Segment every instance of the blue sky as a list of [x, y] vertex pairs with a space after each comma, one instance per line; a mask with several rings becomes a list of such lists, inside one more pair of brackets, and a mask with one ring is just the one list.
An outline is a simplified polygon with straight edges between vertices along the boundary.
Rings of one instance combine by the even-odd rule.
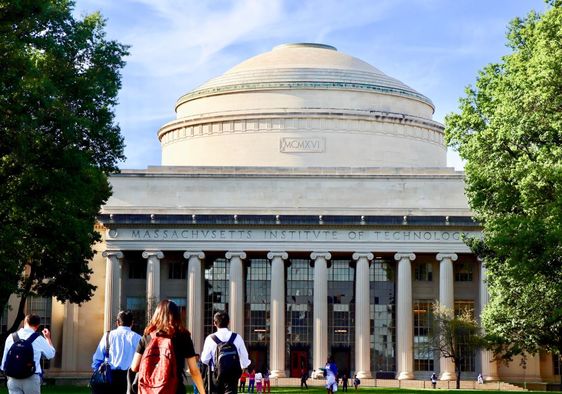
[[[291, 42], [317, 42], [335, 46], [340, 51], [364, 60], [389, 75], [398, 79], [432, 99], [436, 107], [434, 119], [442, 123], [446, 114], [455, 110], [466, 86], [474, 83], [478, 70], [488, 63], [497, 61], [507, 52], [505, 34], [509, 21], [517, 16], [524, 16], [532, 9], [543, 11], [546, 7], [542, 0], [212, 0], [77, 0], [75, 10], [77, 17], [99, 10], [107, 20], [107, 33], [110, 38], [132, 46], [123, 75], [123, 85], [116, 110], [117, 120], [125, 139], [127, 160], [119, 167], [140, 169], [160, 164], [160, 145], [156, 136], [159, 126], [175, 118], [174, 105], [179, 97], [213, 77], [221, 74], [245, 59], [269, 50], [279, 44]], [[462, 169], [462, 163], [455, 153], [449, 152], [447, 165]]]

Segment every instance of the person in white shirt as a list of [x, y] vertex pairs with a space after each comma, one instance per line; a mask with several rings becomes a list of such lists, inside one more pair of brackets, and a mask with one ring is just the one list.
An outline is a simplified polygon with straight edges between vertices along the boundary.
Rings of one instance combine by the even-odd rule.
[[[217, 347], [217, 343], [213, 340], [212, 336], [215, 335], [220, 341], [225, 342], [229, 341], [233, 333], [228, 328], [230, 320], [228, 314], [225, 312], [217, 312], [214, 316], [213, 323], [217, 330], [214, 334], [207, 336], [204, 343], [203, 350], [201, 354], [201, 362], [212, 368], [212, 363]], [[237, 334], [233, 342], [237, 350], [240, 362], [241, 371], [249, 366], [251, 362], [249, 359], [248, 352], [241, 336]], [[225, 382], [219, 387], [216, 386], [217, 394], [236, 394], [238, 386], [238, 377], [234, 380]]]
[[[41, 390], [41, 377], [43, 372], [40, 363], [41, 355], [48, 359], [52, 359], [55, 355], [55, 349], [52, 344], [50, 331], [45, 327], [41, 333], [32, 343], [34, 355], [35, 368], [35, 372], [32, 376], [23, 379], [19, 379], [8, 377], [7, 387], [10, 394], [20, 393], [29, 394], [40, 394]], [[20, 340], [25, 340], [38, 330], [40, 323], [40, 316], [31, 314], [25, 317], [24, 322], [24, 327], [20, 329], [16, 333]], [[2, 360], [2, 370], [5, 370], [6, 357], [10, 349], [14, 343], [13, 333], [6, 340]]]
[[[132, 361], [141, 336], [130, 329], [133, 323], [133, 315], [131, 311], [120, 311], [117, 317], [117, 328], [109, 332], [109, 363], [112, 373], [112, 393], [126, 394], [127, 390], [127, 373]], [[104, 362], [106, 350], [106, 340], [107, 332], [102, 337], [92, 359], [92, 369], [95, 371]]]
[[258, 371], [255, 375], [256, 391], [258, 393], [262, 393], [262, 389], [263, 377], [262, 373]]

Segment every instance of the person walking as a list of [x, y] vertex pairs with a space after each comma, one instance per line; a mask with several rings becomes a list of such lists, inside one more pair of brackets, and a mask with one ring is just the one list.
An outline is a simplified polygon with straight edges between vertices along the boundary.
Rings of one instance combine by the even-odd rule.
[[348, 390], [348, 378], [346, 374], [344, 374], [342, 378], [342, 392], [347, 392]]
[[[175, 357], [175, 361], [176, 371], [169, 371], [167, 376], [174, 375], [178, 378], [175, 391], [177, 394], [186, 392], [182, 379], [186, 363], [192, 379], [198, 390], [199, 394], [206, 394], [200, 371], [197, 365], [196, 353], [194, 347], [189, 331], [184, 327], [179, 307], [171, 300], [165, 299], [160, 301], [150, 321], [144, 331], [144, 335], [139, 342], [130, 369], [135, 372], [139, 371], [141, 364], [143, 354], [148, 347], [150, 347], [151, 343], [159, 338], [167, 338], [171, 340]], [[143, 376], [139, 373], [139, 394], [143, 394], [145, 390], [143, 387]]]
[[[42, 369], [40, 363], [41, 356], [51, 360], [55, 355], [55, 349], [52, 343], [50, 329], [44, 328], [39, 334], [37, 331], [40, 325], [40, 317], [34, 314], [30, 314], [24, 317], [24, 327], [7, 337], [4, 348], [1, 367], [8, 377], [7, 383], [7, 387], [10, 394], [24, 393], [25, 394], [40, 394], [41, 390], [42, 376]], [[30, 372], [31, 376], [20, 378], [10, 376], [11, 372], [17, 361], [12, 359], [16, 349], [9, 355], [13, 345], [22, 346], [22, 341], [30, 342], [33, 350], [33, 358]]]
[[436, 388], [437, 380], [438, 380], [437, 376], [435, 372], [433, 372], [430, 378], [432, 387], [434, 389]]
[[307, 380], [309, 378], [309, 374], [308, 369], [303, 367], [301, 370], [301, 386], [300, 384], [301, 389], [303, 388], [308, 389]]
[[[92, 368], [95, 372], [104, 361], [106, 353], [106, 343], [109, 343], [109, 353], [108, 362], [111, 369], [111, 386], [107, 394], [125, 394], [127, 391], [127, 374], [140, 339], [142, 337], [131, 329], [133, 322], [133, 315], [131, 311], [120, 311], [117, 316], [116, 326], [118, 327], [108, 332], [104, 333], [92, 358]], [[109, 339], [106, 338], [109, 333]]]
[[332, 394], [337, 391], [337, 378], [338, 372], [337, 367], [331, 355], [327, 360], [325, 367], [326, 384], [325, 386], [327, 390], [327, 394]]
[[353, 383], [355, 390], [357, 390], [359, 385], [360, 385], [360, 379], [356, 376], [358, 375], [354, 375]]
[[[211, 370], [214, 368], [213, 361], [218, 348], [217, 341], [225, 344], [231, 340], [237, 351], [241, 371], [248, 367], [251, 363], [248, 356], [248, 352], [241, 335], [231, 332], [228, 328], [230, 321], [229, 316], [225, 311], [215, 313], [213, 319], [213, 323], [217, 331], [206, 337], [201, 355], [201, 361], [208, 366]], [[237, 386], [241, 373], [237, 376], [232, 376], [227, 379], [219, 379], [216, 386], [213, 391], [213, 394], [237, 394]]]

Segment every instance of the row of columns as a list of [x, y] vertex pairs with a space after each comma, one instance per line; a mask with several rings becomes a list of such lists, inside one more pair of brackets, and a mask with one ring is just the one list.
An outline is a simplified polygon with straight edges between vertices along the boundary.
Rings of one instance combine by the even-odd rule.
[[[412, 270], [411, 263], [417, 257], [412, 253], [397, 253], [394, 257], [398, 264], [398, 273], [396, 303], [396, 359], [398, 379], [414, 379]], [[374, 258], [373, 253], [353, 253], [352, 258], [356, 261], [355, 304], [355, 367], [358, 378], [372, 378], [371, 369], [369, 270], [369, 263]], [[270, 365], [272, 377], [285, 377], [285, 275], [284, 262], [289, 257], [285, 251], [270, 251], [267, 256], [271, 262]], [[323, 366], [328, 356], [328, 337], [327, 324], [328, 319], [327, 290], [328, 273], [327, 263], [331, 258], [330, 252], [313, 252], [310, 256], [314, 262], [313, 321], [313, 367]], [[202, 251], [186, 251], [183, 256], [188, 262], [188, 276], [187, 297], [189, 310], [187, 325], [192, 335], [195, 348], [200, 350], [203, 345], [203, 260], [205, 256]], [[247, 257], [244, 251], [228, 251], [225, 256], [230, 262], [230, 300], [229, 304], [230, 328], [237, 333], [244, 333], [244, 291], [243, 260]], [[121, 295], [121, 260], [124, 254], [120, 251], [107, 250], [102, 254], [106, 259], [106, 269], [104, 321], [104, 330], [109, 330], [118, 312]], [[438, 253], [436, 259], [440, 262], [439, 291], [439, 303], [448, 308], [454, 309], [454, 285], [453, 262], [457, 260], [457, 255], [452, 253]], [[147, 250], [141, 254], [147, 261], [146, 295], [149, 314], [160, 297], [160, 261], [164, 256], [161, 251]], [[490, 352], [482, 352], [482, 373], [487, 380], [498, 379], [496, 363], [491, 361]], [[455, 376], [453, 364], [449, 359], [440, 358], [441, 380], [453, 380]], [[485, 283], [485, 267], [481, 264], [480, 302], [481, 308], [487, 303], [488, 295]]]

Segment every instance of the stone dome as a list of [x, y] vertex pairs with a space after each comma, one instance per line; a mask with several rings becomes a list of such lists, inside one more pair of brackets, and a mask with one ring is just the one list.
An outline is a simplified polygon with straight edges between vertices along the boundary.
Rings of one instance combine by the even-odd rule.
[[337, 51], [334, 47], [322, 44], [301, 43], [280, 45], [267, 52], [251, 58], [179, 98], [176, 107], [177, 119], [160, 128], [158, 135], [162, 145], [162, 164], [178, 166], [327, 167], [444, 167], [446, 162], [446, 149], [443, 140], [443, 126], [431, 119], [434, 109], [431, 100], [400, 81], [387, 75], [364, 61]]

